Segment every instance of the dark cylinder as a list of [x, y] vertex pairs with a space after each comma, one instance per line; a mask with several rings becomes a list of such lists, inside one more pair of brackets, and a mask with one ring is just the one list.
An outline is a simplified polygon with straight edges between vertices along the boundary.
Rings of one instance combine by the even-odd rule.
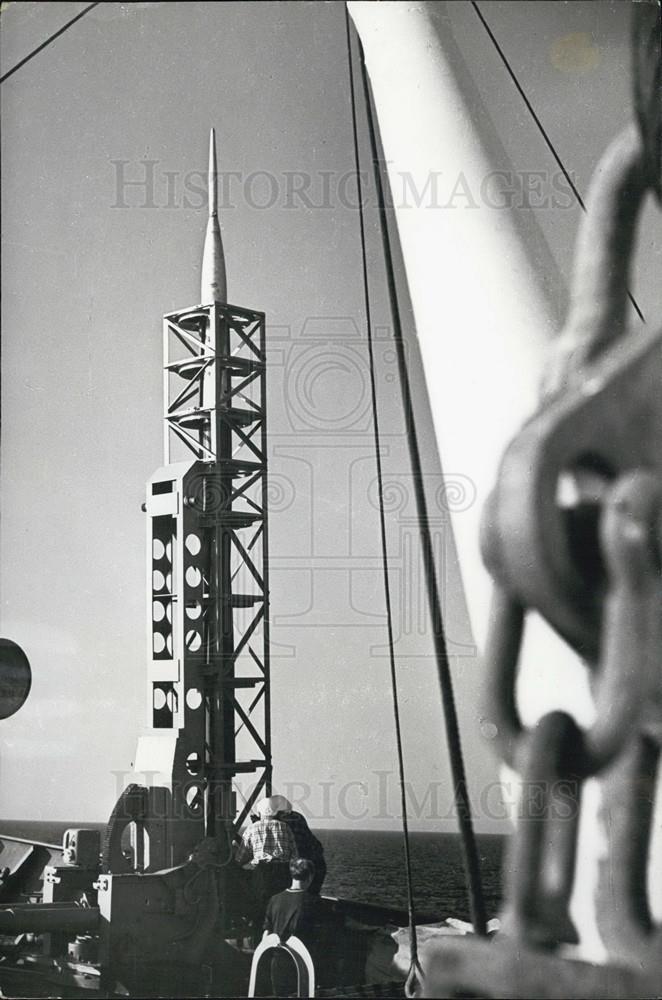
[[0, 905], [0, 934], [16, 934], [24, 932], [46, 933], [51, 932], [69, 932], [76, 934], [95, 930], [99, 922], [99, 909], [95, 907], [82, 907], [67, 903], [58, 903]]
[[8, 639], [0, 638], [0, 719], [8, 718], [21, 708], [29, 693], [31, 685], [31, 671], [29, 662], [23, 650], [14, 642]]

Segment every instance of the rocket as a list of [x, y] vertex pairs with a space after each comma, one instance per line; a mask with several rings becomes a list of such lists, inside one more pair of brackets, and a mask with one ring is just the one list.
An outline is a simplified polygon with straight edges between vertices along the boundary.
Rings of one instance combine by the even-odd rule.
[[218, 216], [217, 181], [217, 164], [215, 140], [215, 130], [211, 127], [209, 145], [208, 194], [209, 214], [203, 252], [201, 279], [201, 304], [209, 304], [214, 302], [227, 303], [227, 289], [225, 261]]

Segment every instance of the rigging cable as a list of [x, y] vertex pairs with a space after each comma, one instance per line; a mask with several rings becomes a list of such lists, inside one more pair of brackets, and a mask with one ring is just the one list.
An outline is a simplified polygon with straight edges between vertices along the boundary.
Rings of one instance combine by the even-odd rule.
[[96, 0], [96, 2], [91, 3], [67, 22], [58, 30], [22, 59], [6, 73], [0, 77], [0, 84], [3, 83], [19, 69], [66, 31], [69, 28], [91, 10], [95, 7], [99, 5], [100, 0]]
[[406, 795], [405, 774], [393, 631], [392, 606], [388, 564], [387, 537], [384, 501], [382, 460], [376, 386], [370, 294], [367, 261], [365, 228], [358, 134], [351, 35], [348, 10], [345, 5], [345, 11], [354, 151], [358, 194], [363, 283], [365, 306], [370, 375], [371, 403], [375, 448], [383, 574], [393, 711], [399, 778], [401, 813], [407, 894], [410, 953], [410, 965], [405, 986], [406, 996], [414, 996], [416, 988], [422, 982], [422, 971], [419, 963]]
[[363, 85], [379, 211], [382, 242], [405, 422], [412, 474], [425, 582], [432, 628], [438, 677], [441, 693], [454, 796], [466, 875], [468, 897], [474, 931], [482, 936], [487, 934], [487, 922], [477, 846], [473, 826], [459, 727], [447, 650], [423, 476], [399, 307], [397, 287], [385, 204], [384, 185], [379, 155], [370, 89], [362, 44], [357, 34]]
[[[518, 79], [503, 50], [478, 5], [477, 0], [471, 0], [473, 8], [492, 42], [503, 64], [512, 80], [526, 107], [534, 121], [542, 137], [574, 195], [583, 212], [586, 212], [586, 205], [569, 172], [562, 161], [556, 149]], [[632, 293], [628, 291], [628, 297], [640, 320], [645, 323], [645, 318], [642, 311]]]

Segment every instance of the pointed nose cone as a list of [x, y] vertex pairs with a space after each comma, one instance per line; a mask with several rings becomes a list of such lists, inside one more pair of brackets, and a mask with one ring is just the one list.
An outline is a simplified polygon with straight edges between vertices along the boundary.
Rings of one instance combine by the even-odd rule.
[[203, 252], [201, 280], [201, 304], [209, 304], [214, 302], [227, 303], [227, 290], [225, 261], [218, 218], [217, 195], [217, 168], [215, 138], [215, 131], [212, 127], [210, 134], [208, 190], [209, 214]]

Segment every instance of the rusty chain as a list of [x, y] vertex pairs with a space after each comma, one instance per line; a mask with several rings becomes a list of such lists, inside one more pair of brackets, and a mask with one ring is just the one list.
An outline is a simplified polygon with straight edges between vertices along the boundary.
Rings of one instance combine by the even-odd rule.
[[[509, 846], [501, 936], [489, 943], [472, 940], [443, 942], [427, 960], [424, 996], [538, 997], [658, 997], [662, 995], [662, 928], [654, 926], [649, 906], [647, 880], [653, 806], [662, 740], [662, 498], [662, 331], [628, 334], [628, 290], [637, 226], [648, 191], [660, 195], [659, 4], [638, 4], [633, 35], [635, 121], [612, 142], [595, 173], [577, 246], [568, 321], [554, 348], [541, 393], [541, 408], [506, 450], [495, 489], [484, 511], [481, 540], [485, 562], [495, 581], [486, 655], [488, 669], [487, 714], [494, 724], [500, 758], [520, 775], [522, 786], [518, 826]], [[516, 686], [527, 613], [537, 610], [579, 654], [590, 670], [596, 721], [585, 730], [566, 712], [548, 712], [529, 730], [523, 725], [517, 706]], [[567, 946], [580, 940], [569, 913], [575, 878], [583, 785], [588, 778], [598, 778], [601, 797], [599, 821], [607, 846], [599, 865], [594, 911], [608, 958], [605, 966], [569, 959]], [[572, 485], [573, 502], [560, 503], [560, 482]]]

